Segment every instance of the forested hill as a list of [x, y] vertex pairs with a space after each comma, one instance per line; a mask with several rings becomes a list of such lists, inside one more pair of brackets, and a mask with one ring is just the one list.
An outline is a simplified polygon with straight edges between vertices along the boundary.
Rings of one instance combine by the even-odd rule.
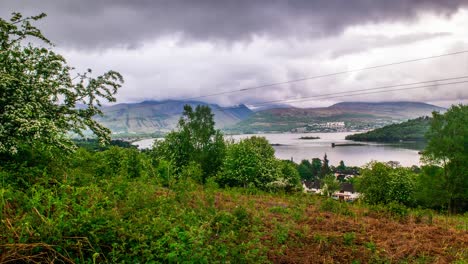
[[425, 134], [429, 128], [430, 124], [431, 118], [427, 117], [420, 117], [402, 123], [389, 125], [373, 130], [363, 133], [356, 134], [350, 135], [345, 138], [348, 140], [362, 141], [385, 142], [413, 141], [425, 141]]

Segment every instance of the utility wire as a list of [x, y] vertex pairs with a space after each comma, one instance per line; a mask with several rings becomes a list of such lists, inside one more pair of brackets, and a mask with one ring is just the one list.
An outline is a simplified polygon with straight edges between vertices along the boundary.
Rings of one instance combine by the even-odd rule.
[[[417, 89], [421, 89], [431, 87], [459, 84], [468, 83], [468, 79], [467, 81], [461, 81], [445, 83], [437, 84], [425, 85], [413, 87], [400, 88], [396, 89], [392, 89], [377, 91], [372, 91], [370, 92], [368, 91], [375, 88], [357, 90], [348, 92], [349, 94], [343, 94], [346, 92], [343, 92], [339, 95], [334, 95], [330, 96], [322, 95], [321, 99], [328, 99], [342, 97], [347, 97], [359, 95], [375, 94], [382, 93], [398, 91]], [[310, 101], [317, 100], [318, 95], [313, 97], [298, 98], [297, 101]], [[238, 107], [218, 107], [217, 109], [225, 113], [227, 109], [238, 108]], [[251, 105], [256, 107], [268, 104], [268, 102], [263, 103]], [[468, 77], [461, 77], [457, 78], [451, 78], [456, 79], [466, 78]], [[395, 87], [402, 86], [404, 84], [392, 86]], [[360, 91], [367, 91], [368, 92], [357, 92]], [[281, 100], [277, 100], [273, 102], [278, 102]], [[284, 100], [285, 102], [291, 100]], [[337, 92], [333, 94], [338, 94]]]
[[[283, 99], [268, 101], [257, 103], [252, 104], [255, 105], [263, 105], [281, 102], [291, 102], [300, 101], [306, 99], [315, 98], [324, 99], [321, 97], [326, 97], [335, 95], [352, 93], [366, 91], [376, 90], [380, 90], [384, 89], [391, 88], [406, 86], [437, 82], [455, 80], [464, 79], [468, 78], [468, 76], [462, 76], [460, 77], [450, 78], [427, 81], [416, 82], [404, 84], [390, 85], [377, 87], [364, 89], [360, 89], [341, 92], [330, 93], [304, 97]], [[443, 83], [441, 84], [436, 84], [430, 86], [442, 85], [445, 83]]]
[[[461, 81], [457, 82], [454, 82], [438, 84], [425, 85], [421, 86], [403, 88], [384, 90], [380, 91], [366, 92], [358, 93], [350, 92], [350, 94], [346, 94], [331, 96], [321, 97], [317, 99], [316, 97], [309, 97], [299, 98], [292, 102], [297, 102], [310, 101], [335, 98], [342, 97], [354, 96], [359, 95], [374, 94], [390, 92], [406, 90], [418, 89], [441, 86], [457, 84], [468, 83], [468, 81]], [[253, 104], [250, 106], [261, 106], [265, 105], [270, 104], [272, 104], [268, 102], [265, 102], [257, 104]], [[286, 100], [283, 102], [291, 102], [291, 100]], [[224, 108], [224, 109], [228, 109], [231, 107], [226, 107], [228, 108]], [[278, 102], [281, 100], [278, 100], [274, 102]]]
[[361, 68], [354, 69], [332, 73], [320, 75], [313, 76], [281, 82], [274, 83], [262, 85], [227, 91], [192, 97], [181, 99], [182, 100], [190, 100], [203, 98], [234, 93], [263, 88], [292, 83], [304, 81], [309, 80], [322, 78], [340, 75], [367, 70], [375, 69], [380, 68], [391, 66], [420, 61], [432, 59], [449, 56], [457, 55], [461, 54], [468, 53], [468, 50], [464, 50], [462, 51], [448, 53], [426, 57], [408, 60], [378, 65]]
[[[461, 54], [468, 53], [468, 49], [460, 51], [421, 58], [402, 61], [391, 63], [373, 66], [362, 68], [344, 71], [333, 73], [315, 76], [282, 82], [275, 83], [269, 84], [253, 87], [249, 87], [241, 89], [216, 93], [195, 97], [185, 98], [179, 100], [191, 100], [220, 95], [250, 90], [263, 88], [270, 87], [278, 85], [291, 83], [321, 78], [355, 72], [373, 69], [396, 65], [413, 62], [449, 56]], [[110, 111], [106, 111], [106, 113], [116, 112], [122, 110], [112, 110]], [[431, 82], [430, 80], [426, 82]]]
[[[422, 84], [435, 82], [457, 80], [464, 79], [468, 78], [468, 76], [461, 76], [459, 77], [447, 78], [428, 81], [424, 81], [411, 83], [391, 85], [363, 89], [359, 89], [342, 92], [330, 93], [298, 98], [292, 98], [279, 100], [275, 100], [257, 103], [249, 104], [247, 105], [255, 107], [278, 103], [297, 102], [318, 100], [334, 98], [350, 96], [362, 95], [367, 94], [373, 94], [397, 91], [405, 90], [418, 89], [440, 86], [451, 85], [455, 84], [468, 83], [468, 81], [462, 81], [443, 83], [438, 83], [427, 85], [418, 86], [395, 89], [388, 89], [390, 88], [394, 88]], [[218, 110], [223, 111], [227, 109], [234, 109], [240, 106], [223, 107], [219, 106]], [[121, 109], [116, 109], [118, 110], [104, 111], [104, 114], [121, 111]], [[136, 106], [135, 108], [146, 107], [144, 104], [140, 106]]]

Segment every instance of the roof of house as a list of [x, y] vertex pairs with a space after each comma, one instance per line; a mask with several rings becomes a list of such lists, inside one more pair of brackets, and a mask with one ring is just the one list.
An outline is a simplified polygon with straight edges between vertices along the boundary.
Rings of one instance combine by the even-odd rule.
[[308, 180], [304, 180], [303, 183], [308, 189], [320, 189], [321, 186], [320, 181], [314, 181]]
[[341, 191], [354, 193], [355, 192], [353, 184], [345, 182], [346, 183], [342, 183], [341, 185], [341, 189], [340, 189]]

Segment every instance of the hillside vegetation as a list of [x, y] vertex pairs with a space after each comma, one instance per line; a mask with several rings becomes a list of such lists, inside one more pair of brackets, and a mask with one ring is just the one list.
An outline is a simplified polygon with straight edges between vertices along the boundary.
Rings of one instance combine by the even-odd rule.
[[410, 120], [397, 124], [392, 124], [363, 133], [355, 134], [346, 136], [347, 140], [361, 141], [384, 142], [414, 141], [426, 141], [425, 135], [429, 129], [431, 120], [429, 117], [422, 117]]
[[[121, 160], [121, 168], [115, 172], [99, 163], [117, 154], [117, 148], [104, 153], [90, 153], [79, 151], [66, 176], [61, 178], [46, 176], [30, 181], [28, 189], [20, 189], [11, 185], [2, 188], [0, 236], [0, 262], [16, 261], [20, 262], [107, 263], [189, 262], [206, 263], [353, 263], [382, 263], [386, 262], [427, 263], [447, 263], [468, 260], [467, 243], [466, 217], [440, 215], [429, 210], [410, 210], [400, 207], [350, 205], [322, 197], [303, 194], [285, 194], [265, 193], [255, 189], [221, 189], [212, 183], [202, 186], [190, 180], [177, 181], [164, 188], [161, 178], [148, 173], [132, 178], [128, 171], [131, 167], [124, 164], [135, 164], [129, 156]], [[33, 176], [35, 172], [31, 171], [27, 174]]]

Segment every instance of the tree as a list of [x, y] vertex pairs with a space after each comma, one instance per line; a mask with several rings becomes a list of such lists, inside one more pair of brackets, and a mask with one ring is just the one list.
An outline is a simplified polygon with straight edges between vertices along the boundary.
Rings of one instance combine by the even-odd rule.
[[450, 107], [444, 115], [437, 112], [433, 112], [433, 116], [429, 130], [426, 135], [429, 143], [423, 153], [423, 161], [428, 164], [441, 166], [444, 172], [440, 174], [435, 174], [435, 177], [443, 177], [443, 179], [434, 181], [435, 182], [443, 183], [443, 187], [447, 192], [448, 196], [445, 202], [450, 212], [454, 212], [459, 209], [463, 210], [467, 210], [468, 206], [468, 182], [467, 178], [468, 164], [468, 106], [460, 104]]
[[282, 175], [279, 162], [274, 155], [274, 149], [264, 137], [258, 137], [254, 136], [248, 139], [244, 139], [237, 143], [230, 144], [227, 149], [226, 157], [221, 172], [217, 177], [217, 181], [221, 186], [240, 187], [246, 187], [253, 186], [262, 189], [268, 189], [268, 184], [280, 179]]
[[293, 161], [287, 160], [282, 160], [280, 164], [280, 166], [282, 177], [281, 175], [282, 180], [286, 183], [285, 188], [286, 191], [290, 191], [302, 189], [299, 172], [298, 171]]
[[338, 167], [336, 167], [337, 170], [341, 172], [345, 172], [347, 169], [347, 168], [343, 160], [341, 160]]
[[317, 158], [313, 158], [312, 161], [311, 171], [312, 171], [313, 178], [316, 179], [319, 177], [321, 168], [322, 167], [322, 163], [321, 159]]
[[286, 192], [290, 192], [297, 191], [302, 189], [299, 172], [296, 166], [293, 161], [287, 160], [280, 160], [279, 163], [280, 172], [281, 174], [278, 179], [274, 181], [267, 184], [268, 188], [274, 191], [282, 190]]
[[329, 160], [327, 159], [327, 155], [325, 154], [324, 156], [322, 165], [320, 171], [319, 177], [322, 178], [323, 178], [331, 172], [329, 165]]
[[446, 182], [445, 181], [444, 172], [443, 168], [435, 165], [426, 165], [421, 168], [422, 171], [417, 176], [415, 197], [417, 204], [426, 207], [440, 210], [441, 209], [447, 209], [448, 202], [450, 198], [450, 194], [447, 189], [445, 189]]
[[312, 173], [312, 165], [309, 160], [304, 160], [306, 159], [302, 160], [297, 169], [299, 173], [301, 179], [306, 180], [313, 180], [314, 178], [314, 177]]
[[[118, 72], [110, 71], [95, 78], [90, 78], [91, 70], [72, 78], [71, 73], [74, 69], [67, 65], [66, 59], [52, 50], [53, 45], [31, 22], [44, 18], [45, 14], [29, 17], [25, 17], [15, 12], [9, 21], [0, 19], [0, 153], [11, 155], [17, 153], [18, 149], [27, 145], [55, 148], [70, 151], [76, 148], [66, 133], [73, 132], [83, 136], [83, 130], [89, 129], [97, 136], [101, 143], [107, 142], [110, 138], [110, 130], [104, 127], [94, 120], [93, 116], [102, 114], [100, 108], [102, 100], [115, 101], [114, 96], [124, 79]], [[24, 44], [31, 38], [38, 42], [42, 41], [45, 47], [32, 43]]]
[[323, 188], [322, 188], [325, 195], [329, 197], [333, 195], [335, 192], [340, 190], [341, 186], [340, 182], [336, 179], [334, 175], [328, 174], [323, 179]]
[[215, 123], [213, 117], [214, 117], [209, 106], [196, 105], [195, 112], [190, 105], [185, 105], [183, 113], [178, 125], [178, 131], [173, 131], [166, 136], [164, 141], [156, 142], [153, 148], [156, 157], [161, 157], [174, 163], [176, 172], [181, 172], [183, 168], [193, 162], [199, 164], [203, 172], [202, 181], [204, 183], [207, 177], [215, 175], [218, 171], [224, 159], [226, 147], [222, 133], [214, 128]]
[[385, 163], [377, 162], [371, 162], [362, 169], [362, 174], [356, 181], [356, 185], [358, 192], [362, 193], [365, 201], [370, 204], [387, 204], [393, 202], [400, 203], [406, 205], [413, 205], [414, 199], [415, 183], [415, 179], [414, 175], [410, 169], [400, 167], [394, 168]]

